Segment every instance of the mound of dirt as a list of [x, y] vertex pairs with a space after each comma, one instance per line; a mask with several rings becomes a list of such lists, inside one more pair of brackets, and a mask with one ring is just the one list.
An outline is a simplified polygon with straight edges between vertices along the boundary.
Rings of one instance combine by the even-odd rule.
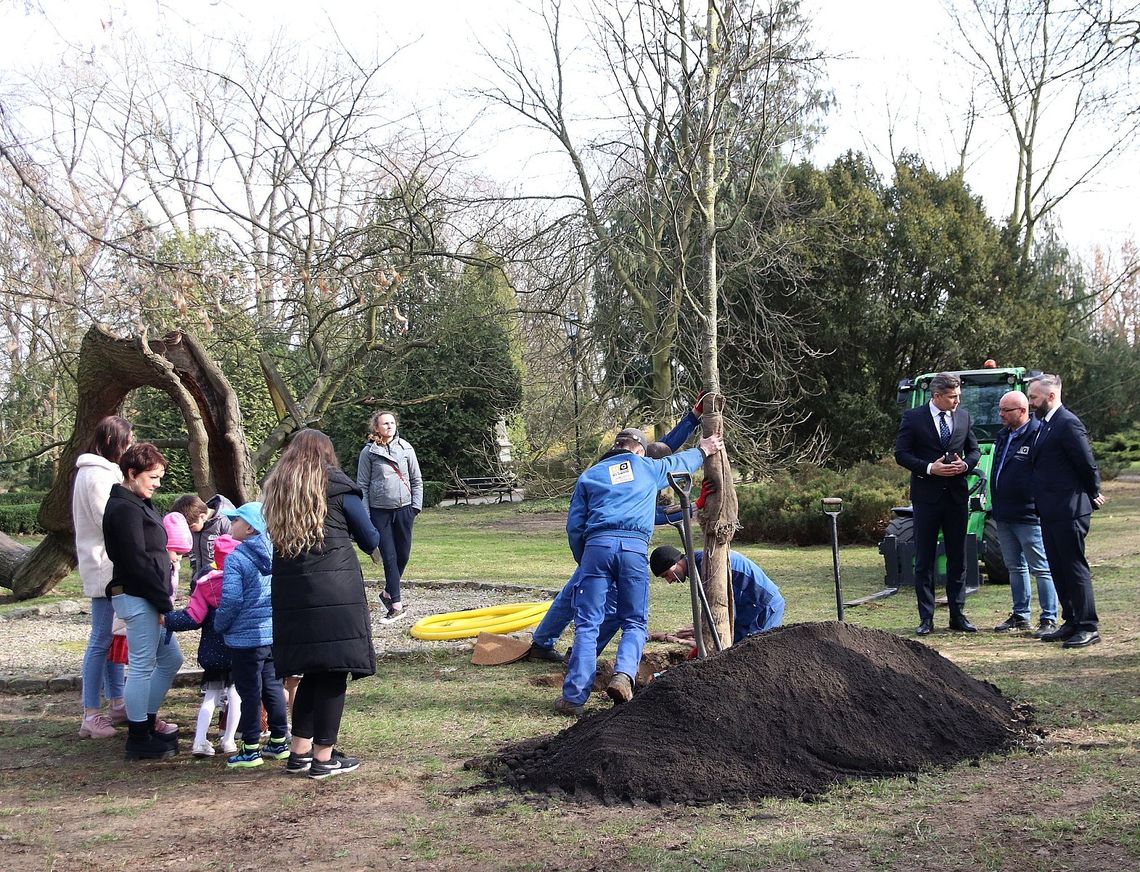
[[604, 802], [703, 803], [767, 797], [807, 797], [845, 779], [895, 775], [948, 764], [1010, 747], [1024, 735], [1026, 723], [995, 686], [974, 679], [932, 649], [885, 632], [832, 622], [789, 626], [750, 639], [713, 658], [674, 667], [636, 695], [630, 703], [584, 719], [561, 733], [507, 748], [480, 765], [520, 789], [561, 793]]

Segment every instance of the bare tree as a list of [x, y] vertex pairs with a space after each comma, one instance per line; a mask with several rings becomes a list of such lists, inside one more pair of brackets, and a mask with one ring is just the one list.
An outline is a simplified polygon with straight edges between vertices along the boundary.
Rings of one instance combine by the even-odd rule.
[[1066, 197], [1108, 165], [1135, 136], [1140, 128], [1135, 86], [1128, 69], [1133, 41], [1129, 39], [1129, 22], [1136, 18], [1136, 7], [1108, 14], [1101, 3], [1057, 3], [1052, 0], [967, 0], [950, 11], [964, 44], [962, 54], [984, 79], [998, 110], [1006, 117], [1016, 145], [1017, 165], [1009, 224], [1019, 241], [1022, 264], [1028, 261], [1038, 226]]

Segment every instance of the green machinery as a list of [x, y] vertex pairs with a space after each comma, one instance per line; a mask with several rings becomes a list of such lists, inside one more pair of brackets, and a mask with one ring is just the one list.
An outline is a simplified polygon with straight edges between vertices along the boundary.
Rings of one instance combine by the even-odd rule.
[[[970, 512], [967, 531], [966, 587], [968, 592], [976, 589], [981, 581], [981, 566], [989, 583], [1009, 583], [1008, 571], [1003, 560], [996, 532], [996, 524], [990, 517], [987, 490], [996, 439], [1002, 426], [998, 412], [1000, 397], [1011, 389], [1025, 390], [1027, 381], [1041, 372], [1019, 368], [998, 368], [989, 360], [983, 369], [953, 372], [961, 379], [961, 405], [969, 411], [982, 456], [968, 479], [970, 490]], [[913, 506], [892, 508], [893, 517], [878, 548], [885, 561], [885, 585], [888, 590], [914, 584]], [[930, 384], [936, 373], [928, 373], [898, 382], [899, 409], [915, 408], [930, 402]], [[945, 584], [945, 555], [940, 536], [936, 583]]]

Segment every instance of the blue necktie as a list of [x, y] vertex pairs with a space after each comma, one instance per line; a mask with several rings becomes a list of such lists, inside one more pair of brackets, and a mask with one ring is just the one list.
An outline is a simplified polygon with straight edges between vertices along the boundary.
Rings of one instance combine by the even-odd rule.
[[947, 448], [949, 444], [951, 436], [950, 430], [946, 418], [946, 412], [943, 411], [939, 413], [939, 428], [941, 444], [943, 449]]

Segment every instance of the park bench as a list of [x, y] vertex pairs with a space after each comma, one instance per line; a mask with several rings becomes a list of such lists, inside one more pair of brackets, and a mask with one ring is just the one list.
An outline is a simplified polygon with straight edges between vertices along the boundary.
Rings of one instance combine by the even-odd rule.
[[444, 498], [453, 498], [456, 506], [461, 498], [468, 504], [471, 497], [497, 495], [499, 503], [503, 502], [504, 495], [508, 501], [513, 501], [513, 493], [518, 485], [517, 478], [512, 472], [497, 475], [456, 477], [456, 485], [444, 491]]

